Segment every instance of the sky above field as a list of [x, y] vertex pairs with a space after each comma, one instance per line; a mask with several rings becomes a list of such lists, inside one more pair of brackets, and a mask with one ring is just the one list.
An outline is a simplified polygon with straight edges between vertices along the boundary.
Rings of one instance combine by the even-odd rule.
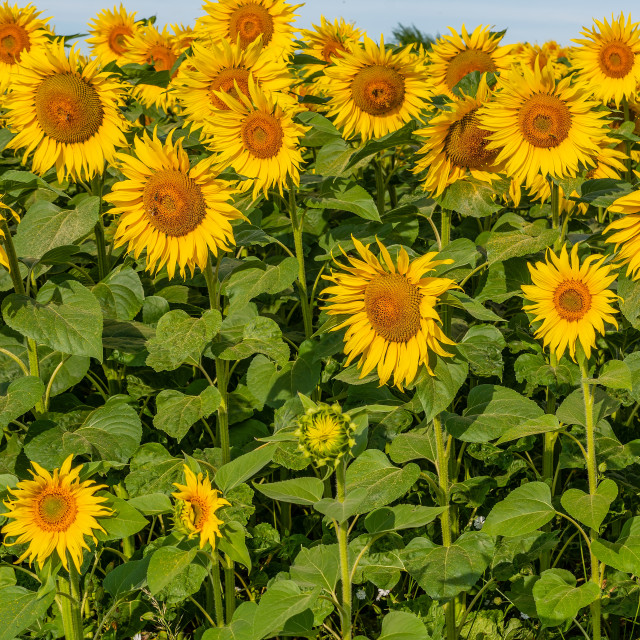
[[[494, 25], [497, 30], [508, 28], [506, 42], [528, 41], [541, 43], [551, 38], [567, 46], [572, 38], [578, 37], [582, 26], [591, 24], [592, 18], [610, 17], [612, 12], [633, 12], [632, 17], [640, 22], [640, 7], [637, 2], [628, 1], [616, 2], [589, 0], [528, 0], [503, 0], [491, 2], [480, 2], [476, 0], [308, 0], [298, 12], [300, 16], [295, 26], [305, 28], [318, 21], [323, 13], [327, 18], [343, 17], [363, 28], [376, 40], [381, 32], [390, 37], [392, 29], [399, 23], [409, 25], [414, 24], [429, 35], [448, 33], [448, 25], [458, 29], [463, 21], [469, 29], [480, 24]], [[51, 16], [57, 32], [63, 34], [83, 32], [87, 23], [100, 9], [113, 6], [115, 0], [34, 0], [34, 4]], [[125, 0], [124, 5], [131, 11], [137, 11], [139, 17], [157, 16], [159, 24], [174, 23], [192, 24], [201, 13], [202, 0]]]

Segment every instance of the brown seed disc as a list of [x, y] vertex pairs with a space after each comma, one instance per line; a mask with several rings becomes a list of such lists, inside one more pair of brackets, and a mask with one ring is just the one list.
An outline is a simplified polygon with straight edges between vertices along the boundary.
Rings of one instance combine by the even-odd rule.
[[273, 18], [265, 7], [255, 2], [250, 2], [234, 10], [229, 19], [229, 33], [231, 42], [236, 42], [239, 34], [240, 38], [241, 46], [245, 48], [261, 35], [263, 44], [268, 44], [272, 38], [274, 30]]
[[0, 25], [0, 61], [9, 64], [14, 64], [20, 60], [20, 55], [22, 51], [28, 51], [30, 48], [30, 40], [28, 32], [22, 26], [12, 23]]
[[480, 128], [476, 114], [477, 107], [451, 125], [444, 142], [445, 153], [450, 161], [458, 167], [478, 170], [485, 169], [493, 163], [499, 152], [498, 150], [487, 150], [486, 147], [488, 142], [487, 137], [490, 133]]
[[402, 75], [392, 68], [381, 65], [373, 65], [363, 68], [355, 77], [352, 84], [352, 98], [356, 105], [363, 111], [374, 116], [386, 116], [397, 112], [404, 102], [405, 92], [405, 81]]
[[568, 280], [561, 283], [555, 290], [553, 299], [555, 308], [558, 314], [564, 319], [570, 321], [576, 321], [582, 319], [590, 309], [591, 305], [591, 295], [586, 285], [580, 281], [572, 280]]
[[242, 139], [245, 147], [254, 156], [261, 159], [271, 158], [277, 155], [283, 143], [283, 131], [280, 121], [275, 116], [258, 111], [254, 111], [245, 118], [242, 127]]
[[528, 98], [525, 103], [521, 106], [519, 114], [519, 126], [524, 138], [534, 146], [541, 148], [553, 148], [559, 145], [567, 138], [572, 122], [570, 111], [564, 101], [553, 95], [538, 93]]
[[445, 79], [446, 84], [451, 91], [455, 85], [466, 75], [475, 71], [484, 72], [492, 72], [496, 71], [496, 66], [490, 54], [484, 51], [476, 49], [467, 49], [459, 53], [453, 58], [448, 63]]
[[243, 95], [249, 96], [248, 80], [249, 74], [249, 70], [242, 68], [229, 68], [221, 70], [210, 85], [210, 98], [212, 105], [221, 110], [229, 110], [229, 108], [219, 97], [214, 94], [215, 91], [222, 91], [237, 99], [239, 97], [235, 87], [235, 82]]

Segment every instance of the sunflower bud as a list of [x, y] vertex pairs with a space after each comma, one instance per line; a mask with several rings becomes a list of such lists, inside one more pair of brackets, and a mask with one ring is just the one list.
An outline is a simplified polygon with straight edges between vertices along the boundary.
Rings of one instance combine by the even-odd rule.
[[311, 458], [318, 466], [329, 465], [337, 466], [340, 458], [348, 454], [355, 443], [353, 436], [356, 426], [349, 416], [343, 413], [339, 404], [329, 405], [319, 402], [316, 407], [307, 409], [306, 413], [298, 418], [298, 428], [295, 433], [299, 440], [299, 448], [306, 456]]

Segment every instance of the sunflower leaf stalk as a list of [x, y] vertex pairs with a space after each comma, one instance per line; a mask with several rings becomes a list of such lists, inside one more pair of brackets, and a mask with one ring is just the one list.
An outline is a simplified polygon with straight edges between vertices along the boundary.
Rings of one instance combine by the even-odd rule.
[[[348, 549], [348, 520], [338, 523], [334, 521], [338, 542], [340, 565], [342, 605], [340, 612], [341, 628], [342, 640], [351, 640], [352, 636], [352, 596], [351, 569], [349, 564]], [[336, 499], [343, 503], [346, 501], [346, 473], [347, 463], [344, 455], [340, 460], [336, 469]]]

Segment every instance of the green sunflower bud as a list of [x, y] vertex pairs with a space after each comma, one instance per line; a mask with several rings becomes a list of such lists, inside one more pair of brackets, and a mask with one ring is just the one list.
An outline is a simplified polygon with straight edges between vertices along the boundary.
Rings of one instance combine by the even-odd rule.
[[306, 413], [298, 418], [298, 428], [295, 433], [299, 440], [299, 449], [319, 466], [336, 466], [341, 458], [349, 453], [355, 442], [353, 437], [356, 427], [348, 415], [342, 413], [342, 409], [338, 404], [330, 405], [318, 403], [316, 407], [307, 409]]

